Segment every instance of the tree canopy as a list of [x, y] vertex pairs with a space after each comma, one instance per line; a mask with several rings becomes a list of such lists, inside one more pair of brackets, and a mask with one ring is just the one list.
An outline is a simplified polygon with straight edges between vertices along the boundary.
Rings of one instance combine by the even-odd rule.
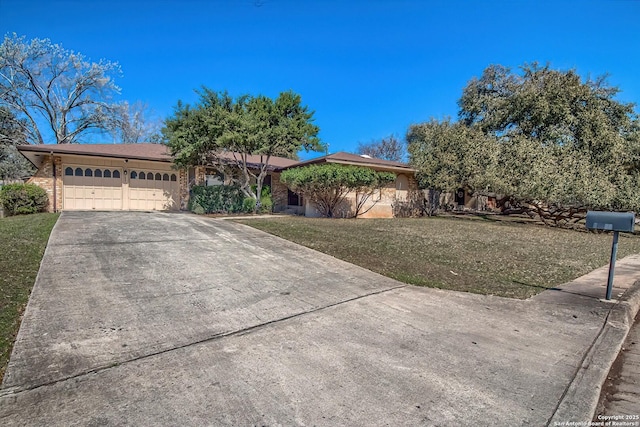
[[[395, 174], [387, 172], [379, 172], [369, 168], [356, 166], [349, 166], [338, 164], [328, 163], [288, 169], [282, 172], [280, 179], [285, 184], [293, 191], [301, 194], [314, 205], [320, 214], [326, 217], [345, 216], [350, 215], [354, 217], [365, 213], [375, 205], [379, 199], [374, 198], [376, 190], [379, 190], [395, 180]], [[346, 209], [344, 203], [349, 192], [353, 192], [355, 196], [353, 212], [338, 210]], [[373, 202], [365, 211], [364, 207], [367, 201]]]
[[[321, 151], [322, 146], [318, 137], [319, 128], [313, 122], [313, 112], [301, 103], [301, 96], [291, 91], [281, 93], [275, 100], [262, 95], [255, 96], [243, 95], [234, 98], [226, 92], [218, 92], [204, 87], [198, 92], [200, 99], [194, 107], [180, 103], [175, 107], [173, 116], [166, 119], [163, 134], [176, 164], [182, 166], [209, 165], [224, 173], [226, 177], [238, 185], [246, 196], [254, 198], [258, 210], [263, 181], [273, 156], [296, 158], [299, 150]], [[249, 156], [259, 156], [260, 162], [252, 162]], [[241, 174], [235, 173], [240, 168]]]
[[441, 122], [434, 120], [424, 123], [410, 126], [407, 136], [409, 154], [413, 165], [419, 165], [416, 175], [420, 187], [443, 191], [454, 191], [460, 187], [475, 188], [481, 188], [485, 183], [485, 175], [487, 167], [491, 164], [496, 149], [495, 142], [477, 129], [466, 126], [461, 123], [453, 123], [448, 119]]
[[640, 128], [634, 105], [616, 100], [619, 89], [608, 84], [605, 77], [584, 80], [573, 70], [563, 71], [535, 64], [524, 64], [518, 72], [498, 65], [489, 66], [479, 78], [473, 78], [464, 89], [459, 102], [459, 121], [455, 123], [433, 121], [410, 127], [407, 137], [412, 165], [418, 169], [421, 185], [446, 190], [462, 185], [477, 191], [489, 191], [503, 195], [512, 206], [531, 207], [541, 214], [548, 211], [597, 209], [640, 210], [639, 183], [640, 165]]
[[119, 87], [113, 82], [113, 77], [120, 74], [119, 64], [109, 61], [89, 62], [82, 54], [65, 49], [47, 39], [34, 39], [29, 42], [15, 34], [5, 36], [0, 48], [0, 103], [9, 108], [19, 119], [29, 143], [42, 144], [46, 142], [45, 133], [50, 130], [57, 144], [77, 142], [82, 135], [93, 130], [106, 130], [112, 107], [111, 97], [119, 92]]

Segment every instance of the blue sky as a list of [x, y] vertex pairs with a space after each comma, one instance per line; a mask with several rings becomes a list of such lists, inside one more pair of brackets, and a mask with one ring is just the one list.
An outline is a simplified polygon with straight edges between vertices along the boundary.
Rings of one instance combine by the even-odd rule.
[[15, 32], [28, 38], [48, 38], [95, 61], [103, 58], [120, 62], [124, 75], [118, 79], [122, 100], [146, 102], [161, 119], [170, 114], [178, 99], [191, 104], [198, 99], [193, 90], [203, 85], [235, 95], [246, 93], [273, 96], [290, 89], [300, 94], [305, 104], [315, 111], [315, 122], [320, 128], [322, 141], [330, 144], [330, 152], [355, 150], [358, 144], [394, 134], [403, 139], [410, 124], [457, 115], [457, 101], [465, 84], [492, 63], [515, 67], [529, 61], [549, 62], [553, 68], [577, 70], [583, 77], [610, 73], [609, 82], [621, 88], [620, 101], [640, 103], [640, 0], [588, 1], [460, 1], [381, 1], [241, 0], [152, 0], [93, 0], [0, 0], [0, 33]]

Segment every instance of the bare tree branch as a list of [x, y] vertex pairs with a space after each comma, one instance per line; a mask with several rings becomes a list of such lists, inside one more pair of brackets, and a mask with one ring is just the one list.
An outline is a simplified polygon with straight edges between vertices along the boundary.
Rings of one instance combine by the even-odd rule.
[[118, 94], [120, 90], [111, 77], [120, 74], [120, 66], [116, 63], [102, 60], [97, 63], [88, 62], [81, 54], [66, 50], [47, 39], [34, 39], [29, 42], [15, 34], [5, 36], [0, 48], [0, 103], [9, 107], [18, 117], [27, 119], [29, 123], [27, 139], [30, 143], [41, 144], [45, 142], [43, 132], [45, 128], [49, 128], [56, 143], [76, 143], [82, 135], [93, 129], [105, 130], [112, 110], [109, 103], [112, 95]]

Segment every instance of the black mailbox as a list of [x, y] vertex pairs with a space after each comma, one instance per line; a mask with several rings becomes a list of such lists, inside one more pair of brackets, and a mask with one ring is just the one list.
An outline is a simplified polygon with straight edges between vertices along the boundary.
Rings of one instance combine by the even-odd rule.
[[586, 218], [586, 228], [591, 229], [607, 230], [625, 232], [633, 232], [634, 230], [635, 217], [634, 213], [622, 212], [590, 211], [588, 211]]

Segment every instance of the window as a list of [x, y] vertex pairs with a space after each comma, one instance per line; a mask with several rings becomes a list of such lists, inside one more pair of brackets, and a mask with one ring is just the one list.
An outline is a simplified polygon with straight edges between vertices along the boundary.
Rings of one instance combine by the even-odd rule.
[[136, 171], [132, 171], [130, 175], [130, 179], [137, 179], [137, 173]]
[[396, 190], [408, 190], [409, 182], [407, 176], [403, 174], [398, 174], [396, 180]]
[[120, 177], [120, 172], [118, 170], [114, 170], [113, 173], [113, 178], [119, 179], [121, 176]]
[[219, 186], [224, 185], [224, 175], [218, 172], [216, 172], [212, 174], [206, 174], [205, 177], [205, 185], [208, 186]]
[[147, 180], [153, 180], [153, 174], [150, 172], [148, 172], [147, 175]]
[[105, 170], [104, 171], [104, 178], [111, 178], [111, 171], [107, 169]]
[[84, 172], [84, 176], [87, 177], [92, 177], [93, 175], [93, 171], [91, 169], [87, 168]]
[[155, 180], [159, 181], [162, 180], [161, 175], [160, 173], [156, 173], [155, 176]]
[[165, 181], [169, 181], [169, 175], [165, 173], [164, 175], [163, 173], [162, 180]]
[[82, 168], [76, 168], [75, 171], [74, 175], [77, 176], [83, 176], [83, 172]]
[[301, 198], [298, 194], [293, 192], [290, 190], [288, 190], [288, 197], [287, 204], [291, 206], [302, 206], [302, 202]]
[[102, 176], [102, 170], [100, 169], [96, 169], [95, 172], [95, 177], [97, 178], [101, 178]]
[[177, 181], [177, 178], [175, 174], [171, 174], [170, 181], [175, 182]]
[[140, 172], [139, 175], [139, 179], [141, 180], [145, 180], [146, 178], [146, 176], [144, 172]]
[[67, 167], [65, 170], [65, 176], [73, 176], [73, 169], [71, 167]]

